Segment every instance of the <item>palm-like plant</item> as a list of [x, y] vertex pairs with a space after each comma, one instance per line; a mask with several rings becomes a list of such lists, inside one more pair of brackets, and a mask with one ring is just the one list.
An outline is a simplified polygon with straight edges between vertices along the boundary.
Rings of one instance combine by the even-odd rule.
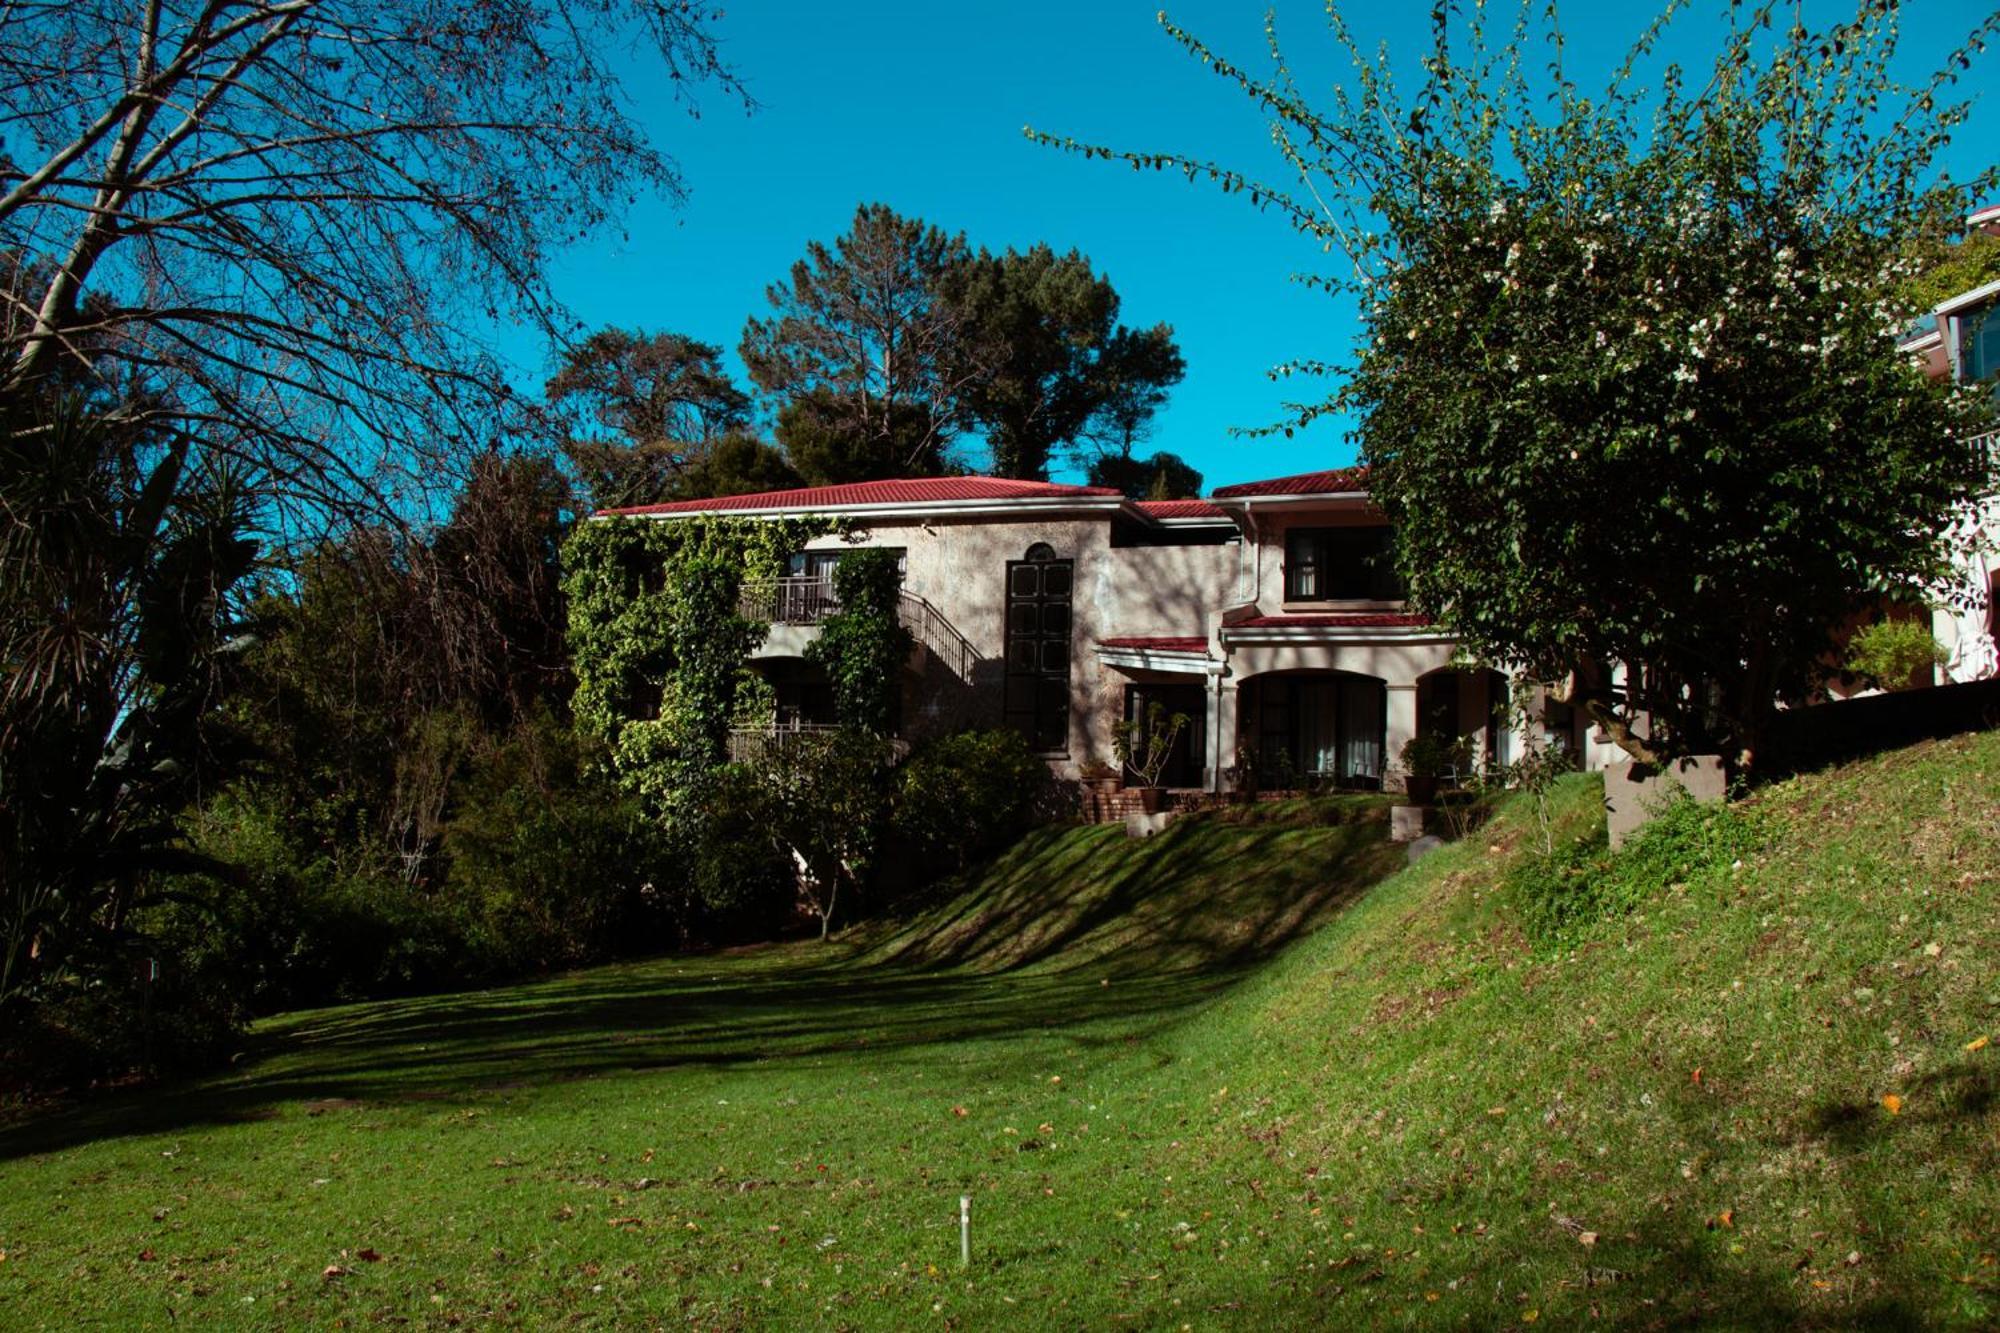
[[220, 705], [230, 662], [250, 641], [240, 593], [257, 564], [253, 492], [242, 473], [224, 464], [189, 467], [190, 441], [144, 439], [74, 398], [52, 404], [0, 403], [0, 1006], [17, 999], [55, 970], [115, 948], [143, 887], [155, 873], [204, 865], [181, 841], [179, 817], [200, 793], [245, 761], [245, 747], [221, 720]]

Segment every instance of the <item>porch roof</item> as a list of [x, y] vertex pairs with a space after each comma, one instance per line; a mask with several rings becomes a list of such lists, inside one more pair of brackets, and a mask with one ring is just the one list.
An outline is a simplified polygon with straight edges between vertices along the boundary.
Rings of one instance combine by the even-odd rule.
[[1350, 612], [1343, 613], [1261, 616], [1253, 617], [1225, 626], [1225, 631], [1235, 629], [1382, 628], [1402, 628], [1425, 627], [1434, 623], [1430, 617], [1414, 613], [1386, 612]]
[[1208, 644], [1206, 636], [1123, 636], [1102, 638], [1098, 641], [1099, 647], [1154, 652], [1186, 653], [1206, 655]]

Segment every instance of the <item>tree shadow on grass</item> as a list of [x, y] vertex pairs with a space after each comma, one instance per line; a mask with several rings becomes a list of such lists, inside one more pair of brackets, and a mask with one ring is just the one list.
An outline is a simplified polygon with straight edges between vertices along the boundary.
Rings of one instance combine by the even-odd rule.
[[985, 871], [986, 891], [975, 900], [925, 917], [877, 950], [884, 962], [998, 971], [1043, 965], [1127, 975], [1141, 972], [1235, 970], [1262, 961], [1323, 922], [1406, 862], [1402, 849], [1388, 842], [1382, 811], [1354, 806], [1328, 812], [1340, 816], [1314, 826], [1204, 815], [1178, 821], [1163, 833], [1134, 846], [1116, 829], [1032, 839]]
[[233, 1075], [108, 1098], [0, 1131], [0, 1161], [101, 1139], [270, 1117], [288, 1102], [383, 1103], [474, 1100], [553, 1082], [631, 1071], [730, 1067], [867, 1052], [871, 1071], [936, 1061], [935, 1048], [978, 1041], [1004, 1044], [1057, 1029], [1084, 1047], [1146, 1040], [1178, 1022], [1253, 965], [1325, 920], [1403, 862], [1373, 807], [1351, 802], [1281, 819], [1204, 816], [1184, 820], [1140, 846], [1115, 831], [1047, 831], [1030, 837], [984, 876], [985, 891], [861, 956], [789, 945], [622, 965], [498, 989], [369, 1003], [286, 1015], [253, 1034]]
[[[1774, 1272], [1768, 1265], [1751, 1271], [1724, 1254], [1733, 1231], [1708, 1232], [1703, 1219], [1651, 1211], [1636, 1217], [1589, 1219], [1603, 1238], [1592, 1249], [1551, 1222], [1544, 1240], [1458, 1256], [1429, 1255], [1438, 1272], [1469, 1291], [1492, 1291], [1500, 1305], [1474, 1327], [1521, 1327], [1525, 1311], [1536, 1310], [1545, 1325], [1657, 1330], [1709, 1328], [1899, 1330], [1926, 1326], [1935, 1321], [1901, 1294], [1921, 1287], [1915, 1279], [1888, 1283], [1892, 1290], [1821, 1291], [1813, 1285], [1814, 1271]], [[1311, 1280], [1288, 1280], [1245, 1302], [1229, 1321], [1245, 1327], [1330, 1326], [1381, 1319], [1382, 1306], [1356, 1303], [1363, 1290], [1356, 1280], [1317, 1275]], [[1411, 1289], [1402, 1294], [1421, 1312], [1422, 1295]]]
[[[614, 1073], [680, 1068], [722, 1068], [868, 1052], [871, 1069], [906, 1061], [931, 1063], [927, 1048], [968, 1041], [1017, 1039], [1047, 1031], [1114, 1024], [1125, 1039], [1147, 1040], [1183, 1017], [1210, 989], [1185, 976], [1148, 976], [1113, 985], [1075, 976], [991, 977], [887, 968], [696, 959], [601, 970], [520, 987], [391, 1001], [292, 1015], [253, 1037], [237, 1075], [98, 1101], [0, 1132], [0, 1161], [108, 1138], [267, 1118], [287, 1103], [474, 1101], [525, 1087]], [[797, 952], [772, 949], [774, 961]]]

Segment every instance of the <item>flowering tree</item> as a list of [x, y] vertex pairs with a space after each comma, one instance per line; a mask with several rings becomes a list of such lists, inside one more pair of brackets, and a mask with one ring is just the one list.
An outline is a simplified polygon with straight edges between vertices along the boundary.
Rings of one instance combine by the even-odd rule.
[[1811, 31], [1777, 5], [1725, 5], [1713, 68], [1691, 72], [1653, 59], [1660, 33], [1687, 5], [1670, 3], [1595, 97], [1567, 77], [1553, 4], [1540, 31], [1526, 5], [1509, 36], [1494, 38], [1485, 6], [1437, 5], [1422, 77], [1407, 97], [1396, 90], [1387, 57], [1364, 56], [1334, 6], [1330, 29], [1352, 60], [1352, 77], [1323, 109], [1306, 103], [1273, 35], [1271, 74], [1248, 74], [1163, 17], [1168, 33], [1265, 107], [1292, 185], [1274, 189], [1214, 163], [1053, 142], [1072, 150], [1208, 178], [1286, 216], [1352, 272], [1306, 280], [1361, 303], [1365, 336], [1351, 366], [1301, 361], [1275, 373], [1347, 376], [1335, 393], [1289, 406], [1285, 434], [1329, 411], [1353, 412], [1373, 494], [1395, 523], [1411, 598], [1487, 658], [1518, 663], [1560, 688], [1638, 759], [1720, 750], [1747, 764], [1774, 706], [1809, 694], [1829, 665], [1833, 629], [1871, 601], [1934, 595], [1949, 563], [1937, 535], [1983, 480], [1982, 464], [1957, 441], [1975, 427], [1975, 402], [1931, 386], [1895, 353], [1897, 257], [1956, 226], [1973, 191], [1937, 171], [1938, 154], [1969, 112], [1951, 89], [2000, 24], [1989, 16], [1927, 84], [1905, 88], [1884, 72], [1899, 31], [1893, 0], [1863, 0], [1852, 21]]

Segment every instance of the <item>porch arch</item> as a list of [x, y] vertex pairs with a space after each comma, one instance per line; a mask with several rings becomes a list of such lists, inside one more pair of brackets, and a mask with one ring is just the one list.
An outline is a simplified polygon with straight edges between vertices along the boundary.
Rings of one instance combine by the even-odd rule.
[[1238, 687], [1238, 765], [1249, 768], [1257, 786], [1268, 788], [1323, 785], [1361, 789], [1381, 789], [1388, 764], [1388, 682], [1382, 677], [1329, 668], [1300, 668], [1264, 672], [1243, 678]]
[[1424, 673], [1416, 678], [1416, 734], [1470, 740], [1476, 762], [1484, 765], [1508, 762], [1513, 756], [1506, 753], [1511, 743], [1504, 718], [1510, 691], [1506, 675], [1490, 668], [1467, 668], [1446, 665]]

